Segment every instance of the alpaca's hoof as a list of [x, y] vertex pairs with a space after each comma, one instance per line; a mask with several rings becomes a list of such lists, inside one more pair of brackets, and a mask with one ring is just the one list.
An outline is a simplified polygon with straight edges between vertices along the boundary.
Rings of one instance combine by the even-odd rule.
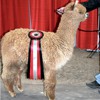
[[48, 97], [49, 99], [50, 100], [54, 100], [56, 99], [52, 99]]
[[44, 96], [47, 96], [47, 93], [45, 92], [43, 92]]
[[23, 92], [24, 91], [22, 87], [19, 88], [18, 86], [17, 88], [19, 92]]
[[16, 93], [9, 91], [9, 93], [11, 97], [15, 97], [16, 95]]

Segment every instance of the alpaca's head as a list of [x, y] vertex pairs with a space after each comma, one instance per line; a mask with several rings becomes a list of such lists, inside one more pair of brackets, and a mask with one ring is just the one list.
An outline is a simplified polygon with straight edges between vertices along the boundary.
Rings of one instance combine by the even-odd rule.
[[63, 15], [64, 13], [65, 16], [69, 14], [69, 13], [73, 13], [71, 14], [75, 20], [84, 21], [87, 17], [86, 8], [80, 4], [77, 4], [74, 8], [74, 4], [76, 3], [72, 2], [70, 3], [64, 7], [62, 7], [56, 11], [61, 15]]

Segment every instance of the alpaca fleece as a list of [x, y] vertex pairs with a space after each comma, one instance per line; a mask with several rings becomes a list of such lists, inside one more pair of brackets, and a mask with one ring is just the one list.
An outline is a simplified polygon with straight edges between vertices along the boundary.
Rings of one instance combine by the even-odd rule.
[[[80, 23], [82, 21], [85, 19], [85, 15], [86, 9], [82, 6], [79, 4], [74, 11], [73, 9], [72, 11], [72, 5], [75, 3], [71, 3], [65, 7], [65, 11], [61, 18], [61, 20], [58, 28], [56, 32], [48, 32], [42, 31], [44, 34], [44, 36], [41, 41], [42, 50], [44, 67], [45, 73], [44, 87], [45, 93], [49, 98], [49, 100], [54, 100], [55, 96], [56, 74], [56, 70], [60, 68], [65, 65], [66, 62], [71, 58], [73, 51], [74, 41], [74, 37]], [[2, 78], [4, 82], [5, 86], [12, 97], [15, 96], [15, 93], [12, 87], [15, 83], [20, 91], [22, 88], [20, 76], [22, 71], [24, 70], [28, 62], [28, 51], [30, 39], [29, 40], [28, 33], [33, 30], [32, 29], [28, 29], [20, 28], [18, 29], [12, 30], [9, 32], [5, 34], [1, 41], [1, 50], [3, 66]]]

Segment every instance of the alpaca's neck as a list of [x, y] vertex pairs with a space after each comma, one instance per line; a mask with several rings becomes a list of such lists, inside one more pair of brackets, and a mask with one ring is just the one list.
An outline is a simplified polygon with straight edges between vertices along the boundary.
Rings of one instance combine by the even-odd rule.
[[61, 18], [61, 20], [58, 28], [56, 32], [58, 34], [56, 35], [60, 35], [58, 36], [63, 40], [65, 41], [63, 42], [66, 42], [70, 44], [74, 44], [75, 34], [79, 25], [79, 22], [75, 20], [74, 20], [72, 16], [63, 15]]

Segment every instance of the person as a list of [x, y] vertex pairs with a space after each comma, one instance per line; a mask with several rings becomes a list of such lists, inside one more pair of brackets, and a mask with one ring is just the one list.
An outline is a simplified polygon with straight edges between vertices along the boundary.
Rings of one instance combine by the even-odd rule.
[[[87, 12], [89, 12], [95, 9], [100, 7], [100, 0], [88, 0], [87, 2], [83, 2], [79, 3], [81, 4], [85, 7]], [[94, 88], [94, 86], [98, 87], [98, 85], [100, 89], [100, 87], [100, 73], [95, 76], [95, 81], [91, 82], [92, 83], [87, 83], [86, 85], [92, 88]], [[99, 94], [100, 92], [100, 91], [99, 89]]]
[[100, 0], [89, 0], [86, 2], [81, 2], [82, 5], [86, 8], [87, 12], [89, 12], [100, 7]]

